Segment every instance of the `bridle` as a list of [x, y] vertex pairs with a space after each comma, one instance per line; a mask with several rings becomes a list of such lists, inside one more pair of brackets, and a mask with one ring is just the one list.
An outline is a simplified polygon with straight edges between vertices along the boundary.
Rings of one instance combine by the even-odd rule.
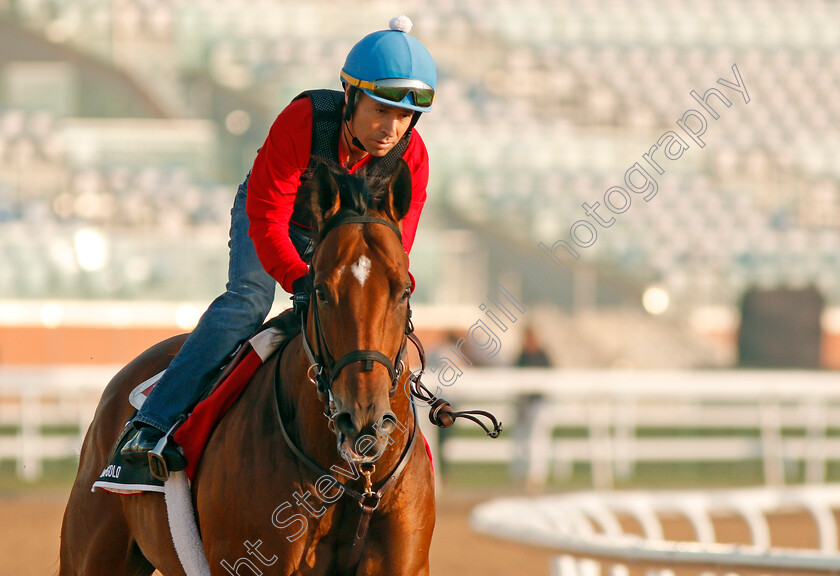
[[[317, 351], [312, 350], [306, 328], [307, 320], [302, 313], [300, 319], [302, 345], [310, 363], [307, 373], [311, 382], [316, 385], [319, 394], [327, 398], [326, 413], [332, 430], [337, 434], [335, 424], [336, 410], [332, 392], [332, 384], [344, 367], [356, 362], [364, 362], [363, 371], [371, 371], [375, 362], [385, 366], [391, 378], [391, 398], [396, 392], [399, 380], [405, 368], [403, 360], [407, 350], [406, 344], [409, 339], [419, 344], [414, 335], [410, 307], [407, 308], [405, 333], [395, 362], [378, 350], [354, 350], [335, 360], [328, 347], [320, 320], [317, 298], [312, 298], [314, 291], [310, 289], [310, 306], [313, 312], [313, 320]], [[396, 467], [381, 483], [378, 489], [374, 491], [371, 476], [376, 469], [373, 463], [364, 463], [359, 466], [361, 473], [365, 478], [365, 487], [362, 493], [344, 483], [336, 480], [343, 490], [359, 504], [361, 513], [349, 557], [343, 564], [342, 574], [354, 574], [360, 561], [371, 517], [377, 508], [382, 497], [394, 484], [406, 467], [416, 445], [419, 429], [416, 408], [411, 402], [414, 424], [411, 436]], [[400, 229], [390, 221], [380, 218], [349, 213], [329, 220], [320, 233], [320, 238], [312, 255], [313, 262], [318, 248], [329, 231], [343, 224], [380, 224], [389, 227], [402, 242]], [[320, 476], [330, 474], [300, 450], [291, 439], [283, 422], [280, 407], [278, 387], [280, 361], [275, 367], [275, 408], [280, 428], [287, 445], [297, 458], [311, 470]], [[312, 287], [312, 276], [310, 272], [308, 286]]]
[[[310, 294], [310, 305], [313, 315], [314, 336], [317, 350], [313, 350], [306, 328], [306, 318], [300, 318], [304, 350], [310, 363], [307, 373], [310, 381], [315, 384], [319, 394], [327, 399], [326, 414], [333, 427], [337, 415], [332, 390], [333, 383], [343, 369], [349, 365], [358, 362], [363, 362], [362, 371], [372, 371], [375, 363], [383, 365], [388, 371], [391, 380], [390, 397], [395, 396], [400, 379], [405, 368], [404, 358], [406, 354], [409, 336], [413, 335], [414, 328], [411, 319], [411, 309], [407, 302], [405, 329], [399, 351], [393, 360], [378, 350], [352, 350], [336, 360], [330, 350], [324, 335], [320, 317], [318, 299]], [[402, 236], [399, 228], [389, 221], [381, 218], [350, 213], [343, 216], [338, 216], [328, 221], [320, 233], [320, 239], [311, 258], [314, 263], [318, 248], [328, 233], [339, 226], [346, 224], [380, 224], [386, 226], [394, 232], [401, 244]], [[311, 286], [314, 272], [310, 272], [309, 285]]]
[[[374, 463], [365, 461], [358, 466], [365, 479], [365, 490], [361, 493], [341, 481], [335, 480], [360, 506], [361, 513], [350, 555], [344, 565], [343, 574], [353, 574], [359, 564], [371, 517], [387, 490], [392, 487], [405, 468], [416, 446], [419, 430], [415, 398], [430, 406], [429, 420], [434, 424], [444, 428], [452, 425], [457, 417], [463, 417], [476, 422], [492, 437], [498, 437], [502, 425], [490, 414], [480, 410], [456, 412], [452, 410], [449, 403], [431, 393], [420, 381], [426, 367], [425, 355], [422, 345], [414, 332], [410, 305], [407, 301], [405, 327], [399, 351], [393, 360], [378, 350], [356, 350], [348, 352], [336, 360], [330, 351], [321, 325], [317, 298], [313, 298], [312, 271], [308, 278], [316, 350], [312, 348], [306, 327], [307, 319], [302, 313], [300, 317], [302, 344], [310, 365], [306, 374], [326, 401], [326, 414], [332, 430], [337, 434], [335, 421], [337, 414], [331, 387], [343, 368], [357, 362], [364, 362], [363, 371], [372, 371], [375, 362], [381, 364], [388, 370], [391, 380], [390, 397], [395, 395], [406, 366], [404, 361], [409, 341], [415, 346], [422, 366], [417, 372], [409, 372], [407, 377], [408, 393], [414, 419], [414, 426], [409, 440], [396, 467], [380, 484], [374, 492], [371, 476], [375, 470]], [[402, 235], [398, 227], [386, 219], [349, 212], [329, 219], [321, 231], [311, 259], [314, 263], [317, 250], [328, 233], [339, 226], [347, 224], [377, 224], [386, 226], [394, 232], [401, 243]], [[281, 414], [279, 389], [281, 364], [278, 360], [275, 367], [275, 409], [281, 431], [288, 446], [297, 458], [311, 470], [320, 476], [330, 474], [297, 447], [288, 434]], [[475, 415], [487, 416], [494, 424], [491, 431]]]
[[[336, 411], [332, 391], [332, 384], [342, 369], [355, 362], [364, 362], [363, 372], [372, 370], [375, 362], [385, 366], [391, 378], [390, 397], [394, 396], [399, 386], [400, 379], [406, 367], [404, 360], [409, 342], [416, 348], [422, 367], [416, 372], [410, 372], [407, 379], [409, 396], [414, 408], [416, 399], [430, 407], [429, 420], [441, 429], [451, 426], [457, 418], [466, 418], [481, 426], [488, 435], [496, 439], [501, 432], [502, 427], [492, 414], [482, 410], [454, 411], [447, 401], [434, 395], [420, 380], [426, 369], [425, 353], [422, 344], [414, 332], [410, 302], [407, 302], [405, 329], [400, 348], [394, 361], [378, 350], [355, 350], [347, 353], [336, 360], [330, 352], [321, 325], [317, 298], [310, 296], [317, 352], [312, 350], [306, 328], [306, 317], [299, 317], [303, 339], [303, 346], [310, 363], [307, 375], [322, 396], [326, 398], [326, 414], [334, 430]], [[328, 221], [321, 231], [319, 240], [312, 255], [313, 263], [319, 246], [330, 231], [343, 224], [382, 224], [393, 231], [401, 244], [402, 236], [398, 227], [391, 222], [382, 218], [351, 213], [335, 217]], [[483, 416], [491, 421], [493, 428], [489, 428], [476, 416]], [[308, 286], [312, 287], [312, 271], [310, 273]]]

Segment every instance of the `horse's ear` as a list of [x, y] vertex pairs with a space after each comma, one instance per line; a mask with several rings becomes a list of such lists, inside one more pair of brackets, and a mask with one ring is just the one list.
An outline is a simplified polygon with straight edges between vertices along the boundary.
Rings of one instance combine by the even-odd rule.
[[338, 186], [332, 174], [326, 164], [318, 164], [314, 171], [310, 182], [311, 196], [310, 198], [313, 221], [317, 228], [321, 228], [324, 221], [335, 215], [340, 210], [340, 196]]
[[411, 204], [412, 190], [411, 172], [405, 160], [400, 158], [396, 168], [393, 173], [388, 186], [388, 192], [387, 203], [391, 214], [397, 222], [402, 220], [408, 212]]

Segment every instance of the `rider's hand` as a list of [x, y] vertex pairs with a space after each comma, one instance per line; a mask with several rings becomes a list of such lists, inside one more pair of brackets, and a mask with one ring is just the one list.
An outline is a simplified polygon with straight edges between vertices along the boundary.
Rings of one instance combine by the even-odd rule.
[[292, 286], [293, 290], [292, 302], [295, 316], [306, 315], [308, 309], [311, 291], [309, 287], [310, 282], [309, 275], [307, 274], [294, 281]]

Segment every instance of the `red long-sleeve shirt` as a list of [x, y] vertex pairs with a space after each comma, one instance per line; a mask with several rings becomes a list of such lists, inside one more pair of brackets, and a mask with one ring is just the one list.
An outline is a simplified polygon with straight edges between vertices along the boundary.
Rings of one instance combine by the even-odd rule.
[[[292, 283], [308, 272], [308, 266], [299, 256], [289, 237], [289, 223], [293, 212], [294, 202], [300, 183], [300, 177], [309, 165], [312, 134], [312, 106], [309, 98], [300, 98], [288, 105], [276, 119], [254, 163], [249, 179], [247, 197], [247, 213], [250, 221], [249, 234], [255, 245], [258, 256], [264, 268], [287, 292], [292, 293]], [[426, 190], [429, 176], [428, 155], [424, 144], [415, 128], [403, 157], [411, 171], [412, 181], [411, 206], [403, 221], [402, 239], [406, 254], [410, 252], [427, 194]], [[368, 155], [349, 170], [353, 174], [368, 163], [372, 156]]]

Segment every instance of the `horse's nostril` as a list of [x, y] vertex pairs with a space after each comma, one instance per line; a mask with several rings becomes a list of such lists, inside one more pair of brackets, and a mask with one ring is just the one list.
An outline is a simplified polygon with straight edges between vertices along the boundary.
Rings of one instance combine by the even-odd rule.
[[335, 424], [339, 431], [349, 438], [355, 438], [356, 431], [352, 416], [349, 412], [341, 412], [335, 419]]
[[397, 419], [394, 414], [389, 412], [383, 415], [380, 419], [377, 429], [382, 435], [390, 436], [393, 431], [397, 428]]

